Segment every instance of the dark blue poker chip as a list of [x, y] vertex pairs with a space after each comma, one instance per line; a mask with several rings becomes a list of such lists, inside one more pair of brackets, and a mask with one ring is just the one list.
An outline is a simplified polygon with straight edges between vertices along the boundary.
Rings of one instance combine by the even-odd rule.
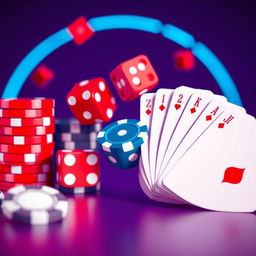
[[54, 140], [57, 141], [64, 141], [62, 142], [75, 141], [77, 142], [82, 141], [96, 141], [97, 137], [97, 132], [93, 131], [92, 132], [82, 133], [78, 133], [78, 134], [66, 132], [60, 133], [55, 133], [54, 136]]
[[97, 141], [87, 141], [89, 142], [83, 141], [79, 142], [71, 141], [64, 142], [60, 141], [55, 141], [55, 150], [66, 149], [66, 150], [81, 149], [91, 149], [95, 150], [98, 149]]
[[45, 186], [26, 186], [20, 185], [8, 190], [3, 201], [3, 213], [8, 219], [33, 225], [46, 225], [50, 223], [62, 220], [67, 215], [68, 207], [68, 203], [66, 197], [61, 193], [57, 190], [51, 187]]
[[57, 133], [70, 133], [77, 134], [93, 132], [98, 132], [100, 131], [102, 127], [101, 123], [98, 123], [90, 125], [81, 125], [77, 119], [67, 119], [61, 120], [57, 119], [55, 122], [55, 129]]
[[144, 139], [148, 136], [147, 131], [147, 126], [143, 124], [138, 120], [132, 119], [123, 119], [112, 123], [102, 129], [98, 134], [97, 138], [98, 142], [102, 145], [103, 150], [107, 152], [126, 152], [133, 151], [137, 149], [144, 143]]
[[65, 187], [58, 184], [57, 187], [58, 190], [65, 194], [87, 194], [94, 193], [99, 190], [99, 183], [97, 186], [89, 187]]

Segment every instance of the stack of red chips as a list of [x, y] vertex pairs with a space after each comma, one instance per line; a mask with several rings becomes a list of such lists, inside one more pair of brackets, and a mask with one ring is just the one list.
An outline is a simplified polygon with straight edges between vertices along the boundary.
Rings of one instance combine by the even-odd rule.
[[12, 187], [22, 184], [25, 185], [50, 185], [52, 176], [51, 159], [54, 149], [53, 134], [55, 129], [54, 122], [54, 99], [34, 98], [32, 99], [0, 99], [0, 190], [5, 191]]

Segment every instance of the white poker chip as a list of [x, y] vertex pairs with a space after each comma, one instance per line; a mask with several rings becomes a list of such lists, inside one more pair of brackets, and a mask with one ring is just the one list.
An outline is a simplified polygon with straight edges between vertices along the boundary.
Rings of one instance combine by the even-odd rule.
[[68, 203], [65, 196], [57, 190], [51, 187], [45, 186], [25, 186], [21, 185], [8, 190], [4, 199], [2, 207], [3, 209], [3, 214], [9, 219], [33, 225], [44, 225], [55, 222], [59, 221], [66, 217], [68, 210]]
[[4, 199], [4, 195], [2, 191], [0, 191], [0, 207], [2, 203], [2, 202]]

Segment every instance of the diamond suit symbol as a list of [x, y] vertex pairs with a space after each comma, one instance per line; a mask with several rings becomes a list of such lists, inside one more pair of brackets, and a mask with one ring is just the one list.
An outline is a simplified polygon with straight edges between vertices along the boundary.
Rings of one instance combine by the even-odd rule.
[[192, 114], [196, 112], [196, 108], [194, 107], [190, 109], [191, 114]]
[[206, 117], [206, 121], [208, 121], [212, 120], [212, 116], [211, 115], [207, 115]]
[[165, 107], [163, 104], [159, 106], [159, 108], [162, 112], [165, 108]]
[[224, 123], [219, 123], [218, 126], [218, 128], [224, 128], [225, 123], [224, 125]]
[[222, 179], [222, 183], [225, 182], [227, 182], [233, 184], [237, 184], [241, 182], [243, 177], [243, 175], [245, 168], [229, 167], [225, 170], [223, 181]]
[[147, 109], [146, 114], [149, 115], [150, 115], [152, 111], [149, 109]]

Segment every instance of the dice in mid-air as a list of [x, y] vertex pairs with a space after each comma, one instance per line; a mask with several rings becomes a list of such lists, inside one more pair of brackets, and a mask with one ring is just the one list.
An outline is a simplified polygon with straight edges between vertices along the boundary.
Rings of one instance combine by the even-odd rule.
[[52, 80], [54, 77], [54, 73], [50, 68], [45, 65], [41, 65], [36, 68], [31, 77], [31, 79], [37, 86], [41, 88], [45, 88]]
[[72, 36], [73, 40], [76, 44], [80, 45], [87, 41], [87, 40], [93, 36], [94, 32], [93, 28], [90, 25], [87, 21], [85, 17], [80, 17], [73, 22], [73, 23], [68, 26], [68, 30], [69, 32]]
[[100, 167], [99, 160], [99, 156], [97, 152], [92, 150], [57, 150], [57, 180], [58, 184], [64, 187], [90, 187], [95, 186], [99, 183]]
[[144, 93], [154, 88], [158, 82], [158, 77], [156, 73], [147, 56], [143, 55], [140, 55], [136, 57], [126, 61], [120, 64], [111, 72], [110, 77], [120, 97], [124, 101], [129, 101], [134, 99], [138, 97]]
[[74, 115], [79, 120], [81, 124], [87, 125], [99, 122], [105, 122], [109, 121], [112, 117], [116, 109], [116, 103], [115, 99], [111, 93], [103, 78], [97, 78], [88, 80], [75, 84], [75, 85], [68, 94], [66, 98], [67, 103]]
[[195, 66], [195, 58], [191, 50], [180, 50], [176, 51], [173, 57], [175, 67], [179, 70], [190, 70], [194, 68]]

